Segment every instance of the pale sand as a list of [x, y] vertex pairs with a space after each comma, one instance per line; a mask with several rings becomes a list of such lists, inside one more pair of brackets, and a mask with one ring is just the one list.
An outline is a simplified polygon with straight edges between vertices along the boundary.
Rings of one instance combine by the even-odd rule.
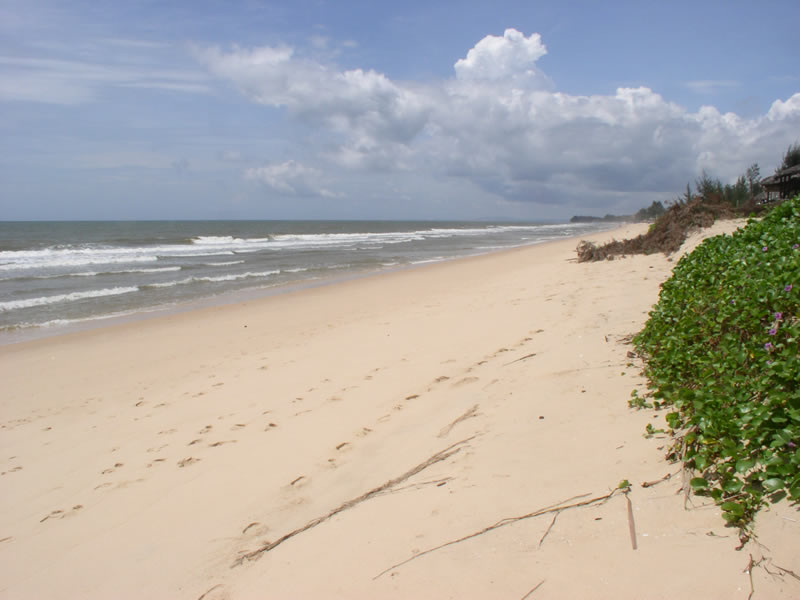
[[[800, 573], [798, 512], [784, 503], [764, 514], [758, 526], [765, 549], [751, 544], [738, 553], [736, 532], [724, 527], [718, 509], [694, 497], [685, 511], [679, 476], [645, 489], [640, 484], [680, 470], [663, 459], [664, 438], [644, 439], [645, 424], [663, 425], [663, 415], [628, 409], [627, 399], [644, 382], [624, 340], [641, 328], [673, 263], [659, 254], [585, 265], [574, 262], [575, 239], [372, 277], [253, 301], [0, 348], [1, 407], [0, 598], [534, 598], [749, 598], [749, 558], [772, 557], [761, 566]], [[526, 519], [429, 553], [424, 551], [497, 523], [566, 501], [570, 504], [609, 494], [623, 478], [630, 480], [637, 551], [632, 548], [626, 496], [617, 493], [606, 502]], [[800, 597], [800, 581], [753, 569], [756, 598]], [[349, 507], [238, 567], [237, 559], [343, 506]], [[404, 475], [447, 448], [456, 452], [403, 479]], [[612, 233], [619, 239], [643, 230], [641, 225]], [[733, 229], [723, 222], [713, 232]]]

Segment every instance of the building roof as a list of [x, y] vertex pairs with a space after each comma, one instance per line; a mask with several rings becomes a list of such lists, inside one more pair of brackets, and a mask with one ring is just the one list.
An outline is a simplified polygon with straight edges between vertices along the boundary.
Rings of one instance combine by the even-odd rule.
[[788, 175], [791, 179], [800, 178], [800, 165], [796, 165], [791, 167], [777, 171], [773, 175], [766, 177], [761, 180], [761, 184], [764, 185], [777, 184], [779, 177]]

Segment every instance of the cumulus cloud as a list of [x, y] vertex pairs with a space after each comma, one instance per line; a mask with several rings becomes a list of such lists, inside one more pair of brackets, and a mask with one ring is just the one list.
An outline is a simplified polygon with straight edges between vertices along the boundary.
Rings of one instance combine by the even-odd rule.
[[469, 50], [466, 57], [457, 61], [454, 66], [457, 79], [462, 80], [521, 83], [527, 80], [532, 80], [540, 76], [535, 66], [536, 61], [548, 52], [539, 34], [535, 33], [528, 37], [514, 29], [506, 29], [502, 37], [489, 35], [485, 37]]
[[[505, 199], [543, 203], [579, 202], [627, 204], [634, 209], [650, 198], [662, 198], [681, 189], [704, 168], [722, 179], [733, 179], [762, 157], [765, 149], [773, 151], [795, 141], [789, 133], [800, 128], [800, 94], [775, 102], [767, 115], [749, 120], [705, 106], [693, 114], [647, 87], [619, 88], [613, 94], [584, 96], [558, 92], [536, 63], [548, 52], [540, 36], [507, 29], [502, 36], [486, 36], [454, 64], [454, 77], [427, 85], [395, 81], [374, 70], [344, 70], [299, 56], [289, 47], [206, 49], [197, 53], [212, 73], [233, 83], [254, 102], [285, 109], [295, 119], [325, 134], [316, 151], [319, 164], [366, 171], [401, 170], [462, 179]], [[292, 161], [248, 171], [248, 177], [258, 179], [277, 191], [294, 194], [322, 175]]]
[[336, 197], [336, 194], [321, 186], [322, 173], [317, 169], [303, 165], [292, 160], [284, 162], [246, 169], [245, 174], [246, 178], [260, 182], [277, 193], [292, 196], [311, 196]]

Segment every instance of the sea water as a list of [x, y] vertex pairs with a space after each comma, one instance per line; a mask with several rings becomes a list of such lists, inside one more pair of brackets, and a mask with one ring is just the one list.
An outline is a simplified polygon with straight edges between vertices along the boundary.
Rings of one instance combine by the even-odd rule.
[[181, 306], [201, 300], [236, 298], [236, 292], [271, 293], [295, 285], [306, 285], [364, 274], [585, 234], [611, 227], [608, 223], [583, 224], [341, 221], [129, 221], [121, 222], [0, 222], [0, 344], [58, 333], [71, 326]]

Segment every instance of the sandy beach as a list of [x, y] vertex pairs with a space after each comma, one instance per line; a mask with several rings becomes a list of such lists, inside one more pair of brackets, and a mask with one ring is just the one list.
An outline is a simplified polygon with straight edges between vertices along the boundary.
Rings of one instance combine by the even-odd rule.
[[[663, 414], [627, 408], [631, 391], [645, 387], [629, 338], [640, 330], [678, 256], [639, 256], [593, 264], [575, 262], [576, 238], [367, 277], [221, 307], [208, 308], [0, 347], [0, 598], [168, 598], [198, 600], [277, 598], [665, 598], [800, 598], [799, 573], [800, 516], [784, 502], [761, 513], [757, 524], [758, 540], [737, 551], [738, 538], [707, 499], [683, 496], [680, 467], [664, 460], [665, 436], [643, 437], [646, 424], [663, 427]], [[632, 225], [587, 239], [631, 238], [647, 226]], [[692, 238], [684, 251], [703, 237], [735, 229], [735, 222], [723, 222]], [[626, 478], [633, 484], [627, 496], [615, 488]]]

